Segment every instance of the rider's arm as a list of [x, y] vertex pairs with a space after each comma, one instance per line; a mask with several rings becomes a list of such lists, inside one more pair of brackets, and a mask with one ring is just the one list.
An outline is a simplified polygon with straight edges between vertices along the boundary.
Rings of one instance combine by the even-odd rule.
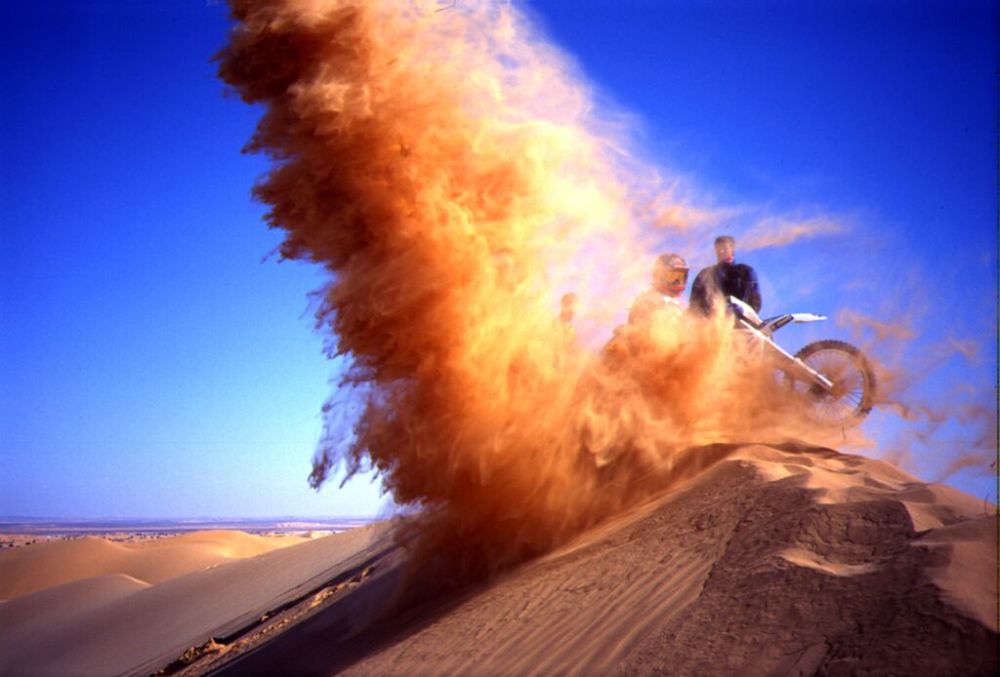
[[628, 317], [628, 324], [636, 324], [648, 319], [651, 312], [648, 302], [641, 295], [633, 304], [630, 309]]
[[745, 300], [755, 311], [759, 313], [762, 305], [762, 301], [757, 276], [753, 268], [747, 266], [747, 283], [746, 296]]

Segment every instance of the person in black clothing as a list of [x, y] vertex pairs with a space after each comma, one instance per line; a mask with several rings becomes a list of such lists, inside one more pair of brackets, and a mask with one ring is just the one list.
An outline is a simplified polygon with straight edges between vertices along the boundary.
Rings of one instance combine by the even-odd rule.
[[715, 245], [717, 264], [705, 268], [699, 272], [691, 288], [689, 307], [693, 312], [699, 312], [707, 316], [712, 314], [715, 303], [727, 296], [735, 296], [748, 304], [758, 313], [762, 304], [756, 273], [748, 264], [734, 263], [735, 241], [732, 236], [724, 235], [716, 238]]

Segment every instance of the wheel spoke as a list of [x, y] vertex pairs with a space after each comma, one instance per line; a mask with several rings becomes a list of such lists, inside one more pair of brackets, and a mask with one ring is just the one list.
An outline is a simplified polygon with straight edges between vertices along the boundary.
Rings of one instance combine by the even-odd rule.
[[868, 396], [873, 386], [872, 378], [864, 360], [853, 347], [837, 341], [827, 341], [812, 344], [800, 352], [800, 359], [810, 368], [821, 374], [833, 383], [833, 389], [829, 390], [800, 376], [788, 375], [788, 386], [806, 401], [812, 416], [823, 423], [838, 425], [850, 423], [865, 415], [870, 407]]

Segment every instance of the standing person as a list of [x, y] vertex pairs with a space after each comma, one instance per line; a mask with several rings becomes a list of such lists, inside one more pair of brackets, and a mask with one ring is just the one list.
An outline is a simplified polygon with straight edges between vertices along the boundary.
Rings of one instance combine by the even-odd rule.
[[732, 236], [723, 235], [715, 238], [716, 265], [707, 267], [699, 272], [692, 286], [689, 301], [690, 308], [707, 316], [713, 312], [714, 305], [721, 297], [734, 296], [749, 304], [756, 312], [760, 311], [762, 303], [756, 272], [748, 264], [734, 263], [735, 241]]
[[560, 313], [559, 317], [562, 329], [564, 342], [568, 345], [574, 344], [576, 338], [576, 332], [573, 324], [579, 302], [579, 296], [574, 292], [567, 292], [561, 297], [560, 304]]
[[674, 252], [658, 256], [653, 267], [651, 288], [639, 296], [631, 307], [628, 320], [630, 324], [647, 321], [657, 312], [663, 310], [682, 313], [681, 298], [687, 283], [689, 269], [684, 258]]
[[566, 325], [572, 325], [579, 302], [579, 296], [574, 292], [567, 292], [561, 297], [560, 304], [560, 320]]

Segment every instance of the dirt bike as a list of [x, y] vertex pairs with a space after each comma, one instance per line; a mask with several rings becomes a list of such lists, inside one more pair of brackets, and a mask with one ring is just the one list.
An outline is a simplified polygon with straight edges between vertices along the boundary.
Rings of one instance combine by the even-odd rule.
[[875, 375], [868, 360], [858, 348], [845, 342], [836, 340], [821, 340], [808, 344], [793, 356], [774, 342], [773, 333], [790, 323], [805, 323], [826, 320], [825, 316], [808, 313], [785, 314], [761, 320], [752, 307], [736, 297], [728, 296], [729, 304], [736, 317], [737, 327], [773, 355], [786, 385], [804, 402], [806, 416], [815, 422], [826, 426], [844, 428], [856, 425], [862, 421], [872, 409], [876, 385]]

